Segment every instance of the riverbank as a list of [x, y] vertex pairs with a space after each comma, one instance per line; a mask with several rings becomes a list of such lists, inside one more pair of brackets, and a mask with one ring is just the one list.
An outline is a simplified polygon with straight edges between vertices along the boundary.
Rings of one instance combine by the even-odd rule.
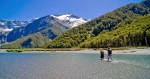
[[[136, 49], [122, 50], [113, 50], [112, 53], [115, 54], [150, 54], [150, 48], [146, 49]], [[100, 50], [94, 50], [90, 49], [92, 50], [87, 50], [73, 51], [54, 51], [57, 53], [90, 53], [99, 54], [100, 52]], [[107, 50], [104, 50], [104, 53], [107, 54]]]
[[[59, 50], [61, 49], [57, 50], [53, 50], [49, 49], [51, 50], [45, 49], [46, 50], [42, 49], [27, 49], [29, 50], [25, 49], [13, 49], [11, 50], [9, 49], [10, 52], [25, 53], [88, 53], [99, 54], [100, 53], [100, 49], [67, 49], [67, 50], [65, 49], [61, 50], [63, 49]], [[150, 48], [139, 49], [135, 48], [134, 49], [132, 48], [133, 49], [119, 50], [111, 49], [114, 51], [111, 53], [116, 54], [150, 54]], [[8, 50], [6, 49], [0, 49], [0, 52], [3, 53], [8, 53]], [[104, 48], [104, 53], [107, 54], [107, 50], [105, 49]]]

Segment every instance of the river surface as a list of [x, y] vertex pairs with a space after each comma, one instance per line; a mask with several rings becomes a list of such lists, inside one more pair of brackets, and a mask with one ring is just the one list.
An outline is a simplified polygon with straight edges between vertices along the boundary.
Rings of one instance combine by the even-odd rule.
[[145, 55], [147, 54], [141, 55], [137, 55], [131, 54], [133, 55], [125, 54], [115, 54], [112, 56], [114, 60], [113, 62], [109, 62], [107, 61], [107, 57], [105, 54], [105, 58], [102, 62], [99, 57], [100, 57], [99, 54], [91, 54], [71, 53], [0, 53], [0, 79], [150, 79], [150, 55]]

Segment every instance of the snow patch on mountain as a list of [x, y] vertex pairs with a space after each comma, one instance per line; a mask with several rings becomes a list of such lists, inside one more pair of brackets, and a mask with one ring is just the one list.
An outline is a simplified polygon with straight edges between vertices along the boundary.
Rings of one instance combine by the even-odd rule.
[[38, 18], [30, 20], [29, 21], [15, 20], [5, 20], [1, 19], [0, 22], [0, 32], [2, 32], [7, 31], [5, 32], [12, 31], [14, 29], [19, 27], [23, 27], [37, 19]]
[[4, 29], [4, 31], [12, 31], [14, 29]]
[[88, 20], [85, 19], [72, 14], [63, 14], [61, 15], [49, 15], [51, 16], [58, 19], [63, 21], [64, 22], [68, 24], [72, 27], [73, 27], [86, 23]]
[[4, 22], [0, 22], [0, 25], [5, 25], [5, 23]]
[[54, 16], [56, 15], [50, 15], [52, 16], [59, 19], [60, 20], [69, 20], [70, 18], [69, 19], [70, 14], [64, 14], [66, 15], [62, 15], [58, 16], [60, 15], [56, 16], [58, 15]]
[[22, 26], [23, 25], [26, 24], [24, 22], [20, 22]]
[[0, 28], [0, 32], [8, 32], [14, 30], [12, 29], [7, 29], [9, 28], [5, 29]]

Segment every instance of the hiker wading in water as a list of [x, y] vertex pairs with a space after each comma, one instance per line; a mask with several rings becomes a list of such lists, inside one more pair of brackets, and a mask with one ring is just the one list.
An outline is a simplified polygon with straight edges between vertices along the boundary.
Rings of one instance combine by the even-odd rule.
[[112, 62], [113, 61], [112, 56], [112, 50], [110, 48], [109, 46], [107, 50], [108, 52], [108, 62], [110, 58]]
[[100, 50], [100, 56], [101, 60], [104, 60], [104, 51], [102, 50]]

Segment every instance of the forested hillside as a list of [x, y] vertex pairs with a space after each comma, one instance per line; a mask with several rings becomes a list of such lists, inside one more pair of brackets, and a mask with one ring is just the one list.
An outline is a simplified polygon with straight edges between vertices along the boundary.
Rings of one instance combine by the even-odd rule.
[[126, 24], [119, 28], [115, 30], [108, 32], [104, 33], [100, 33], [98, 36], [91, 39], [87, 40], [79, 46], [82, 48], [96, 48], [109, 46], [113, 47], [117, 47], [134, 46], [143, 46], [150, 45], [150, 14], [147, 15], [143, 16], [142, 16], [132, 19], [131, 23], [130, 24]]
[[48, 41], [48, 37], [42, 37], [44, 36], [40, 33], [38, 33], [28, 36], [25, 37], [17, 40], [16, 41], [9, 44], [7, 44], [0, 47], [2, 48], [33, 48], [42, 47], [42, 45], [43, 45]]
[[[80, 45], [82, 43], [81, 47], [86, 47], [86, 44], [89, 41], [98, 38], [100, 33], [106, 33], [108, 32], [122, 27], [122, 28], [126, 25], [130, 24], [131, 23], [133, 18], [135, 18], [139, 16], [143, 16], [149, 13], [150, 13], [150, 1], [148, 0], [146, 0], [142, 2], [137, 4], [129, 4], [114, 11], [106, 14], [97, 18], [94, 19], [87, 23], [74, 28], [64, 33], [56, 38], [52, 41], [45, 45], [45, 48], [67, 48], [76, 47]], [[95, 42], [92, 46], [92, 43], [88, 43], [91, 45], [87, 45], [87, 47], [94, 47], [98, 46], [99, 47], [103, 47], [103, 45], [101, 46], [95, 45], [99, 43], [97, 42]], [[121, 44], [116, 44], [111, 46], [122, 46], [125, 44], [123, 43]], [[101, 41], [106, 41], [110, 39], [106, 39]], [[138, 45], [136, 44], [127, 44], [130, 45]], [[101, 42], [104, 43], [105, 45], [108, 43]], [[137, 44], [140, 45], [145, 45], [143, 44]], [[122, 37], [117, 37], [120, 38], [124, 38]], [[115, 40], [118, 38], [114, 38]], [[109, 37], [112, 38], [114, 37]], [[86, 41], [87, 39], [88, 41]]]

